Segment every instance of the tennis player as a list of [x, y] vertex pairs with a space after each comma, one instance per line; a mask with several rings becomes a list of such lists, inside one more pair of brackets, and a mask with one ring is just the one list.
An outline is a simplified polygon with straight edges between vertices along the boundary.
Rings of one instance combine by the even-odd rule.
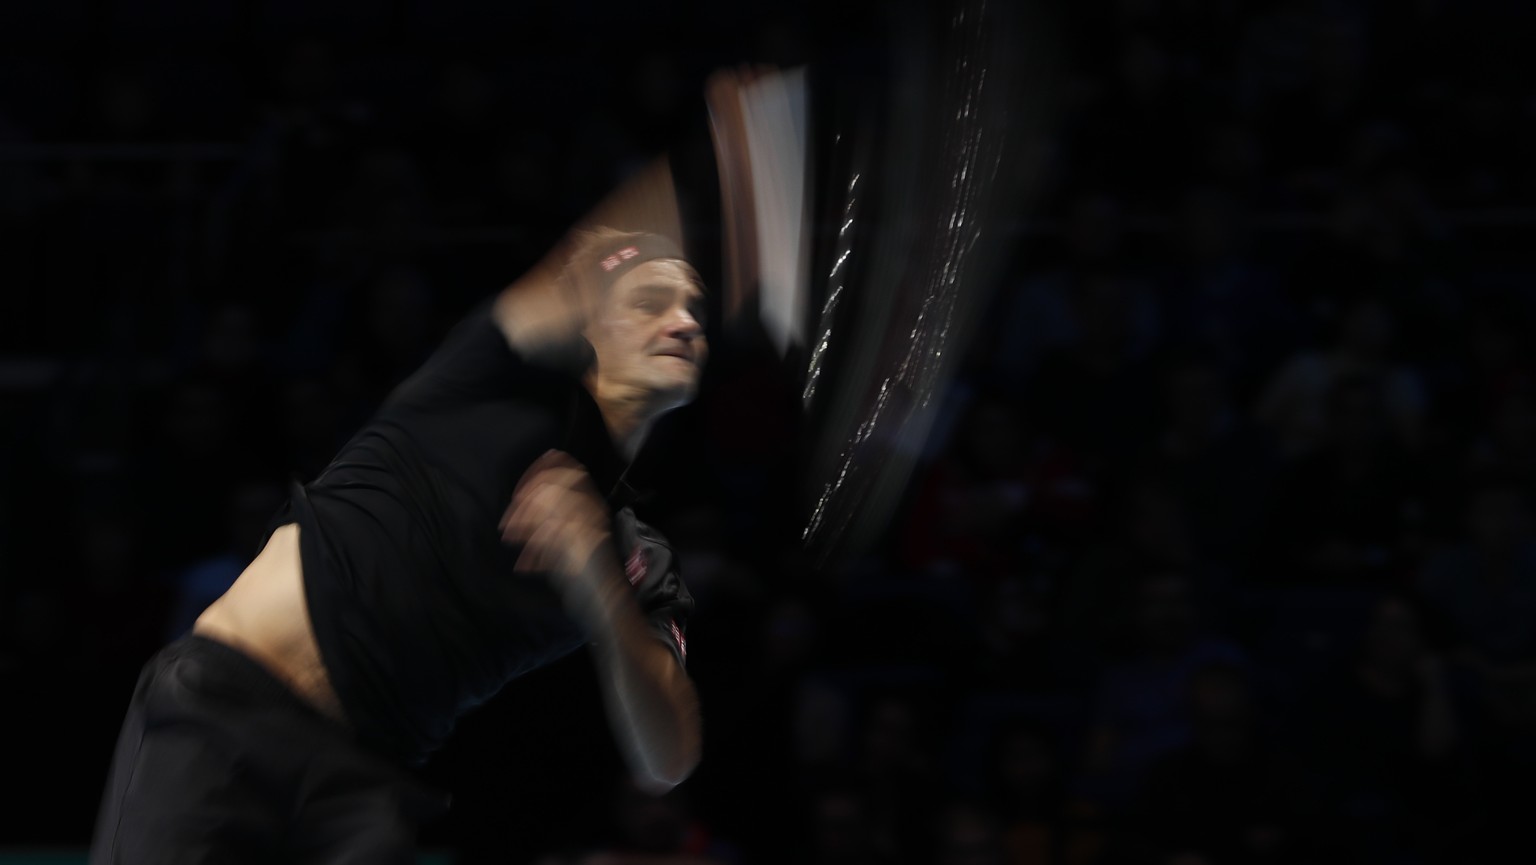
[[261, 552], [190, 630], [147, 662], [132, 697], [111, 767], [90, 853], [93, 863], [413, 863], [419, 826], [447, 809], [447, 796], [418, 782], [413, 771], [449, 738], [458, 719], [519, 676], [586, 646], [593, 652], [613, 733], [637, 782], [658, 794], [687, 779], [701, 757], [698, 697], [685, 669], [687, 619], [694, 605], [666, 541], [637, 517], [626, 473], [657, 418], [694, 398], [708, 351], [703, 326], [704, 288], [675, 235], [590, 224], [572, 233], [544, 263], [469, 314], [418, 372], [404, 381], [318, 477], [294, 487]]

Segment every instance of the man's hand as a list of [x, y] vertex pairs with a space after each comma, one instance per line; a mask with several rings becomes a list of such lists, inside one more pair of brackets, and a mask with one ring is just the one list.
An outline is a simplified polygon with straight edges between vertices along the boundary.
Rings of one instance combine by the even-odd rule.
[[612, 729], [638, 784], [657, 796], [683, 781], [699, 762], [701, 746], [697, 693], [670, 649], [651, 634], [623, 574], [611, 536], [611, 515], [584, 467], [566, 453], [551, 450], [535, 462], [521, 478], [501, 524], [503, 540], [523, 547], [515, 569], [549, 574], [569, 613], [589, 630]]
[[611, 515], [585, 468], [567, 453], [552, 449], [533, 463], [520, 480], [500, 526], [504, 542], [523, 545], [515, 567], [518, 572], [542, 572], [550, 574], [569, 611], [583, 621], [589, 621], [597, 612], [605, 586], [604, 576], [615, 571], [605, 561], [593, 562], [596, 556], [614, 557], [610, 547]]

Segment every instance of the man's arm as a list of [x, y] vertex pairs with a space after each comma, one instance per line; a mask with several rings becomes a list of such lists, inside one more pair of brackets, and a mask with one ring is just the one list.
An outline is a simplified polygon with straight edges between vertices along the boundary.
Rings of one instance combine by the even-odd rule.
[[566, 267], [584, 231], [602, 228], [625, 232], [647, 232], [679, 240], [684, 236], [673, 177], [667, 157], [660, 157], [638, 171], [581, 220], [535, 267], [498, 293], [492, 316], [513, 350], [523, 358], [536, 360], [554, 355], [557, 361], [562, 360], [572, 341], [577, 340], [599, 299], [592, 294], [595, 287], [565, 278]]
[[601, 587], [584, 617], [593, 636], [593, 647], [609, 717], [637, 781], [651, 792], [661, 794], [688, 778], [700, 760], [701, 738], [698, 700], [693, 684], [670, 649], [656, 638], [641, 614], [628, 583], [621, 577], [617, 560], [606, 544], [603, 554], [594, 556], [584, 581]]
[[520, 483], [502, 523], [503, 539], [523, 547], [517, 570], [550, 573], [569, 611], [590, 633], [610, 723], [635, 779], [646, 789], [659, 794], [684, 781], [700, 761], [701, 747], [699, 707], [695, 688], [671, 651], [648, 627], [618, 561], [608, 511], [583, 468], [567, 455], [553, 450], [532, 465]]
[[[498, 294], [493, 317], [514, 351], [524, 358], [538, 358], [540, 352], [562, 353], [569, 341], [577, 338], [595, 301], [561, 278], [580, 231], [600, 227], [626, 232], [645, 232], [680, 240], [683, 236], [681, 210], [668, 156], [660, 156], [635, 173], [591, 210], [535, 267]], [[725, 235], [725, 311], [728, 321], [741, 314], [756, 287], [761, 256], [756, 219], [757, 190], [753, 190], [753, 163], [748, 145], [747, 94], [750, 87], [782, 75], [770, 66], [742, 66], [715, 71], [707, 80], [704, 93], [712, 148], [720, 181], [722, 229]]]

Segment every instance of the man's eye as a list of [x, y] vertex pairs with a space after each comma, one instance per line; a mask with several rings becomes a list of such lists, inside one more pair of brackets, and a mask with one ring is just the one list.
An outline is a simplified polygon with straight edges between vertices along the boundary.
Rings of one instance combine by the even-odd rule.
[[663, 304], [659, 301], [654, 299], [643, 299], [636, 302], [636, 307], [648, 313], [653, 314], [661, 312], [663, 308]]

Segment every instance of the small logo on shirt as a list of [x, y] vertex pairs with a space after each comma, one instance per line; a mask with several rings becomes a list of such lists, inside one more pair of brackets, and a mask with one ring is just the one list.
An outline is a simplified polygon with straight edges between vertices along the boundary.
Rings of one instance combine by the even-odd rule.
[[648, 568], [648, 557], [647, 552], [642, 546], [637, 546], [629, 556], [625, 563], [625, 575], [632, 586], [638, 586], [645, 578]]
[[625, 262], [639, 255], [638, 246], [628, 246], [618, 250], [600, 261], [600, 265], [605, 272], [611, 272]]
[[675, 620], [671, 620], [670, 625], [671, 632], [678, 646], [682, 659], [686, 662], [687, 654], [687, 644], [684, 635]]

